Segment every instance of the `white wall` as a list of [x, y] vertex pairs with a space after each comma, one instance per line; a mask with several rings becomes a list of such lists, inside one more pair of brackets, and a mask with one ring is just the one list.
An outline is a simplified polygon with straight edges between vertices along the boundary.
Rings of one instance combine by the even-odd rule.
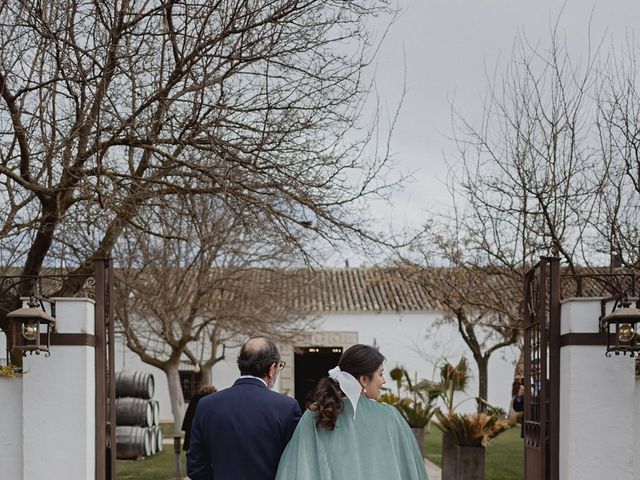
[[[24, 366], [27, 372], [24, 376], [23, 405], [24, 418], [23, 429], [25, 451], [23, 468], [25, 480], [37, 480], [49, 478], [65, 478], [84, 479], [95, 478], [95, 352], [92, 346], [52, 346], [50, 357], [31, 355], [24, 358]], [[57, 298], [56, 303], [56, 332], [61, 333], [94, 333], [94, 304], [92, 300], [73, 298]]]
[[[24, 375], [18, 379], [0, 378], [0, 405], [5, 413], [0, 416], [0, 468], [2, 478], [22, 480], [63, 479], [95, 479], [95, 354], [93, 346], [52, 346], [50, 356], [41, 355], [28, 355], [23, 362]], [[94, 302], [88, 299], [65, 298], [56, 300], [56, 331], [60, 333], [94, 333]], [[2, 349], [6, 348], [6, 338], [1, 334]]]
[[[640, 478], [640, 472], [635, 473], [633, 454], [640, 440], [635, 433], [637, 409], [637, 398], [634, 359], [626, 356], [605, 357], [605, 346], [564, 346], [561, 351], [560, 414], [560, 480], [601, 480], [606, 479], [631, 480]], [[562, 333], [594, 333], [598, 331], [598, 319], [600, 312], [600, 302], [596, 299], [573, 299], [562, 304]]]
[[[334, 314], [326, 316], [320, 327], [324, 330], [359, 330], [359, 343], [371, 344], [376, 343], [387, 360], [386, 367], [387, 371], [399, 365], [404, 367], [412, 375], [417, 372], [417, 377], [438, 380], [437, 366], [443, 358], [454, 364], [465, 355], [474, 374], [466, 397], [476, 397], [478, 392], [477, 369], [470, 352], [454, 325], [450, 324], [436, 325], [442, 314], [435, 312], [399, 312], [379, 314], [364, 313]], [[515, 348], [506, 348], [493, 354], [489, 364], [488, 402], [508, 410], [515, 365], [519, 357], [519, 350]], [[473, 411], [476, 407], [475, 401], [466, 401], [459, 406], [460, 411]], [[455, 399], [459, 402], [464, 400], [464, 396], [459, 396]], [[393, 382], [388, 380], [387, 386], [392, 388]]]
[[[443, 358], [453, 363], [457, 362], [462, 355], [466, 356], [473, 371], [473, 378], [469, 388], [469, 397], [477, 396], [477, 372], [470, 352], [454, 326], [450, 324], [434, 326], [441, 316], [438, 312], [398, 313], [360, 313], [334, 313], [322, 316], [316, 324], [316, 329], [326, 331], [358, 331], [359, 343], [371, 344], [377, 343], [382, 354], [387, 358], [386, 369], [390, 370], [397, 365], [403, 365], [412, 375], [416, 372], [419, 378], [436, 379], [438, 374], [435, 368], [436, 363]], [[519, 356], [518, 348], [506, 348], [493, 354], [489, 366], [488, 402], [508, 410], [515, 365]], [[116, 370], [143, 371], [153, 373], [156, 383], [155, 398], [160, 401], [160, 418], [164, 421], [172, 421], [172, 416], [166, 378], [161, 370], [142, 363], [137, 355], [128, 350], [120, 338], [116, 352]], [[237, 348], [227, 348], [224, 360], [215, 365], [212, 372], [213, 384], [219, 389], [231, 386], [239, 374], [236, 366]], [[466, 401], [460, 405], [460, 411], [474, 411], [475, 401]], [[457, 400], [462, 401], [464, 397], [458, 396]], [[388, 381], [389, 388], [394, 386]]]
[[[23, 474], [22, 469], [23, 447], [22, 440], [23, 420], [22, 397], [22, 386], [23, 382], [22, 378], [10, 378], [0, 377], [0, 406], [3, 412], [0, 416], [0, 470], [2, 473], [2, 478], [13, 479], [22, 479]], [[3, 340], [2, 348], [5, 349], [4, 334], [0, 333]]]
[[[633, 399], [634, 411], [634, 425], [633, 429], [635, 433], [640, 432], [640, 377], [636, 377], [635, 384], [634, 401]], [[634, 464], [633, 468], [636, 473], [636, 480], [640, 478], [640, 440], [636, 435], [634, 448], [631, 451], [633, 455]]]

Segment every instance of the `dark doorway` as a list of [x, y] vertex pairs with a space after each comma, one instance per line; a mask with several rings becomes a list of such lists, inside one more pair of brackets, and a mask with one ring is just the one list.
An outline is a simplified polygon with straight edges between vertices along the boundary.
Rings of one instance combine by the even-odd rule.
[[179, 375], [181, 387], [183, 394], [185, 402], [190, 402], [193, 397], [197, 394], [201, 386], [202, 372], [198, 372], [191, 370], [179, 370]]
[[303, 410], [311, 399], [314, 390], [319, 380], [323, 377], [327, 376], [327, 372], [338, 364], [340, 358], [343, 350], [342, 347], [297, 347], [294, 354], [295, 384], [294, 390], [296, 399]]

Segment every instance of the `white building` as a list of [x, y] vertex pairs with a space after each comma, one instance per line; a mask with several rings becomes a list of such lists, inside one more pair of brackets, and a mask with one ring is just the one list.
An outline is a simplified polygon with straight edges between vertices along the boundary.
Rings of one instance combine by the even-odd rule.
[[[459, 406], [460, 411], [475, 410], [475, 401], [471, 400], [477, 393], [477, 377], [473, 360], [455, 325], [442, 322], [443, 314], [432, 305], [437, 305], [425, 290], [400, 278], [391, 281], [380, 273], [380, 269], [333, 269], [314, 272], [317, 280], [313, 289], [305, 288], [305, 297], [301, 302], [308, 313], [308, 319], [313, 319], [313, 328], [299, 335], [290, 343], [281, 343], [280, 348], [286, 367], [281, 373], [274, 389], [303, 400], [309, 386], [329, 369], [336, 365], [342, 351], [354, 343], [363, 343], [377, 346], [386, 358], [386, 371], [401, 365], [418, 378], [437, 379], [437, 366], [445, 359], [455, 364], [461, 356], [466, 356], [475, 373], [467, 395], [470, 399]], [[488, 402], [508, 410], [515, 365], [519, 357], [520, 349], [513, 345], [495, 352], [491, 358], [489, 367]], [[160, 413], [162, 421], [171, 421], [172, 417], [166, 377], [161, 370], [141, 362], [137, 355], [127, 349], [121, 338], [116, 351], [116, 370], [142, 371], [153, 372], [156, 382], [156, 397], [160, 402]], [[219, 389], [230, 387], [239, 374], [235, 363], [238, 352], [238, 346], [227, 346], [224, 359], [214, 366], [212, 374], [213, 384]], [[190, 377], [198, 377], [185, 362], [184, 380], [187, 385]], [[394, 390], [394, 383], [388, 379], [387, 386]], [[241, 343], [244, 339], [237, 339], [236, 345]]]

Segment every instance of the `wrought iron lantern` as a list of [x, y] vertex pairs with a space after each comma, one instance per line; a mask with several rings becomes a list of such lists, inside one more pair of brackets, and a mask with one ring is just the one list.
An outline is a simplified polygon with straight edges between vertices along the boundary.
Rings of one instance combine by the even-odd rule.
[[31, 298], [28, 303], [28, 307], [23, 307], [8, 313], [7, 316], [9, 323], [8, 348], [13, 350], [22, 351], [23, 356], [30, 354], [44, 352], [46, 356], [50, 356], [50, 347], [51, 333], [55, 328], [56, 321], [54, 317], [48, 314], [39, 300], [35, 298]]
[[638, 327], [640, 323], [640, 301], [636, 301], [633, 308], [631, 302], [625, 299], [617, 301], [612, 312], [605, 316], [603, 303], [603, 313], [601, 317], [601, 331], [607, 333], [607, 349], [605, 355], [610, 358], [612, 351], [617, 355], [621, 354], [626, 355], [628, 351], [633, 358], [640, 350], [640, 336], [638, 331]]

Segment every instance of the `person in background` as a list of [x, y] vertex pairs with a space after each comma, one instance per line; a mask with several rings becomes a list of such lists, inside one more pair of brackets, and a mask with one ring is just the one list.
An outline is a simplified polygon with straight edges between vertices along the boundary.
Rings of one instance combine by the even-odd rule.
[[524, 412], [524, 394], [525, 392], [522, 377], [517, 376], [514, 380], [512, 387], [512, 395], [508, 415], [509, 420], [514, 423], [520, 424], [520, 435], [522, 439], [524, 436], [523, 422]]
[[198, 403], [191, 433], [191, 443], [187, 455], [187, 472], [190, 480], [273, 480], [282, 454], [301, 416], [300, 408], [296, 400], [271, 390], [279, 372], [285, 366], [273, 341], [263, 337], [249, 339], [242, 347], [237, 361], [241, 376], [231, 387], [205, 397]]
[[366, 480], [376, 479], [428, 480], [425, 464], [412, 431], [397, 409], [389, 405], [376, 402], [385, 381], [383, 374], [383, 357], [374, 347], [358, 344], [347, 349], [341, 357], [338, 366], [329, 371], [329, 376], [320, 380], [316, 389], [313, 402], [303, 416], [280, 461], [277, 473], [276, 480]]
[[217, 392], [217, 389], [212, 385], [203, 385], [200, 389], [191, 399], [186, 410], [181, 429], [184, 433], [184, 438], [183, 449], [185, 452], [189, 449], [192, 425], [196, 410], [197, 405], [200, 400], [207, 395]]
[[516, 412], [515, 421], [517, 423], [522, 424], [524, 407], [524, 399], [525, 387], [521, 384], [518, 389], [517, 394], [513, 397], [512, 402], [512, 409]]

